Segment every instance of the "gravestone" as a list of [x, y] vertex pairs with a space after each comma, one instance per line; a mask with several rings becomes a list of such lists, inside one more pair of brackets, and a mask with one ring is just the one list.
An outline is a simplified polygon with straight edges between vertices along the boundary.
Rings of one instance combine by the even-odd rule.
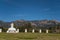
[[48, 29], [47, 28], [46, 33], [48, 33]]
[[36, 31], [33, 29], [32, 32], [33, 33]]
[[27, 33], [27, 29], [25, 29], [25, 33]]
[[2, 29], [0, 29], [0, 34], [2, 31]]
[[39, 33], [41, 33], [42, 32], [40, 28]]

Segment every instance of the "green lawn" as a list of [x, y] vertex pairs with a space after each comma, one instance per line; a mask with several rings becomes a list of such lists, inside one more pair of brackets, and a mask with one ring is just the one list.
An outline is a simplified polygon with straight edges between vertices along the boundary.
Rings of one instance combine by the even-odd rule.
[[60, 40], [60, 34], [56, 34], [48, 33], [50, 34], [43, 33], [39, 34], [41, 33], [23, 33], [11, 34], [7, 33], [9, 34], [5, 33], [0, 33], [0, 40]]

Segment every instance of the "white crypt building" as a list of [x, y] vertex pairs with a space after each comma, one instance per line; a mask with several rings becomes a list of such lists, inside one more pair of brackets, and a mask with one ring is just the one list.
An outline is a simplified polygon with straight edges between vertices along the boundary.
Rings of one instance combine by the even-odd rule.
[[14, 28], [14, 24], [12, 23], [11, 22], [11, 26], [12, 27], [8, 28], [7, 33], [19, 33], [19, 29], [16, 30], [16, 28]]

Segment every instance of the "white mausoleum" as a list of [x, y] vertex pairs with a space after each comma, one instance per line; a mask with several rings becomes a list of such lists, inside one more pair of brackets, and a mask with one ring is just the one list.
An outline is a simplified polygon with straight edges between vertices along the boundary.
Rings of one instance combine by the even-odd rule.
[[16, 28], [14, 28], [14, 24], [12, 23], [11, 22], [11, 26], [12, 27], [8, 28], [7, 33], [18, 33], [19, 31], [19, 29], [16, 30]]

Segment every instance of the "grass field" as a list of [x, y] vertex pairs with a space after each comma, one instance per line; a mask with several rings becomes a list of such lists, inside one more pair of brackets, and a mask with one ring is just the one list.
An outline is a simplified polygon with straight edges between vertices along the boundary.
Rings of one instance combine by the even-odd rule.
[[7, 33], [9, 34], [5, 33], [0, 33], [0, 40], [60, 40], [60, 34], [56, 34], [48, 33], [50, 34], [42, 33], [23, 33], [11, 34]]

